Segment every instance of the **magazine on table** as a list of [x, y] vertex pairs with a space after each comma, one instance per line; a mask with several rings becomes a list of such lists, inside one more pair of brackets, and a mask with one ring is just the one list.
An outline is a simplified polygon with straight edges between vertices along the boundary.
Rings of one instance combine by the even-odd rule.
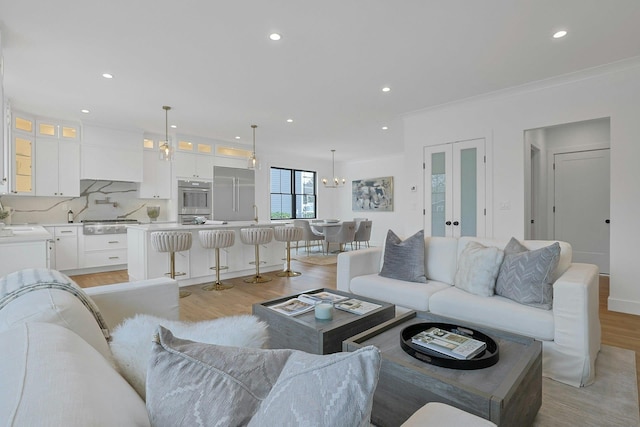
[[463, 360], [472, 358], [481, 352], [486, 348], [486, 343], [466, 336], [441, 329], [436, 327], [432, 327], [413, 336], [412, 341], [413, 343], [452, 357]]
[[381, 305], [352, 298], [335, 304], [335, 308], [359, 315], [367, 313], [381, 307]]
[[311, 311], [318, 301], [327, 299], [334, 302], [343, 300], [349, 298], [343, 296], [324, 291], [311, 294], [302, 294], [297, 297], [289, 299], [287, 301], [270, 306], [270, 308], [286, 315], [293, 316]]

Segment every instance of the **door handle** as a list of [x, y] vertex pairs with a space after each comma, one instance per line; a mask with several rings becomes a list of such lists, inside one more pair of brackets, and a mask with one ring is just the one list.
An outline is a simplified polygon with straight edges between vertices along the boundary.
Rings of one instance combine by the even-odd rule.
[[454, 226], [458, 226], [459, 224], [459, 222], [458, 221], [454, 221], [453, 224]]
[[610, 224], [610, 219], [606, 219], [605, 222], [606, 224]]
[[447, 221], [444, 223], [448, 226], [452, 225], [452, 222], [451, 221]]

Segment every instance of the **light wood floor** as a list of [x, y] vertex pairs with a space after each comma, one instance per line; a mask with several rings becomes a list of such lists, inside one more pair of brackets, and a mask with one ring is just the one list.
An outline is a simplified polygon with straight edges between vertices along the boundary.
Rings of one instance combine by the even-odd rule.
[[[292, 269], [303, 272], [302, 276], [290, 278], [281, 278], [269, 273], [265, 274], [273, 277], [273, 281], [262, 284], [246, 284], [240, 278], [228, 280], [235, 288], [223, 291], [203, 291], [200, 285], [181, 288], [192, 291], [192, 295], [180, 300], [181, 319], [192, 321], [209, 319], [238, 314], [251, 314], [251, 304], [289, 294], [322, 287], [336, 289], [336, 265], [321, 266], [292, 261]], [[609, 294], [609, 276], [600, 276], [600, 318], [602, 329], [602, 343], [613, 346], [629, 349], [636, 352], [636, 368], [639, 385], [640, 381], [640, 316], [625, 314], [607, 310], [607, 301]], [[128, 281], [127, 271], [123, 270], [112, 272], [75, 276], [71, 277], [82, 287], [87, 287]]]

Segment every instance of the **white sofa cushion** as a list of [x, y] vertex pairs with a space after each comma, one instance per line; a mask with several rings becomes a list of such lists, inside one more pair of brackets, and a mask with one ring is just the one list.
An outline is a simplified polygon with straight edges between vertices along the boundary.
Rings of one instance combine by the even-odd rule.
[[157, 427], [182, 425], [225, 426], [247, 425], [252, 426], [369, 426], [374, 391], [377, 384], [380, 365], [380, 351], [372, 345], [353, 352], [324, 355], [315, 355], [295, 350], [267, 350], [220, 346], [177, 339], [166, 329], [159, 327], [154, 340], [153, 350], [148, 369], [148, 383], [147, 406], [152, 424]]
[[267, 324], [254, 316], [248, 315], [232, 316], [197, 322], [187, 322], [164, 319], [149, 315], [137, 315], [126, 320], [114, 329], [110, 345], [116, 365], [123, 376], [134, 388], [143, 399], [147, 396], [145, 386], [148, 361], [151, 355], [151, 346], [152, 338], [159, 325], [166, 327], [182, 338], [205, 343], [231, 346], [260, 348], [266, 345], [268, 337]]
[[58, 325], [47, 323], [23, 323], [0, 333], [0, 347], [2, 351], [0, 399], [0, 418], [5, 425], [15, 426], [64, 427], [83, 426], [148, 426], [149, 422], [145, 404], [139, 396], [96, 350], [75, 333]]
[[376, 274], [370, 274], [353, 278], [350, 284], [350, 291], [355, 294], [384, 301], [415, 310], [424, 311], [429, 311], [429, 303], [431, 295], [443, 289], [450, 288], [449, 284], [431, 280], [426, 283], [418, 283], [399, 280], [383, 277]]
[[457, 261], [458, 239], [450, 237], [425, 237], [425, 270], [427, 279], [449, 284], [453, 284], [455, 274], [457, 266]]
[[509, 299], [499, 296], [481, 297], [453, 287], [434, 293], [429, 300], [429, 308], [432, 313], [457, 319], [461, 321], [469, 322], [530, 337], [541, 340], [553, 341], [555, 328], [553, 312], [520, 304]]

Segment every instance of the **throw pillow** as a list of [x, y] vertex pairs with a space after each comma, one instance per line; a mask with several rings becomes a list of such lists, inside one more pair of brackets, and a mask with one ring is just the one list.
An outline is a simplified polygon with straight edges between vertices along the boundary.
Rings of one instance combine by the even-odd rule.
[[193, 342], [177, 338], [160, 326], [154, 338], [152, 354], [148, 367], [146, 404], [152, 425], [159, 427], [166, 426], [219, 425], [231, 426], [248, 425], [325, 425], [368, 426], [375, 387], [377, 383], [380, 364], [379, 349], [370, 346], [351, 353], [339, 353], [328, 355], [315, 355], [295, 350], [268, 350], [220, 346]]
[[191, 323], [164, 319], [149, 315], [139, 314], [132, 318], [127, 319], [113, 330], [110, 345], [117, 368], [125, 378], [144, 400], [147, 366], [151, 351], [150, 341], [159, 325], [169, 328], [181, 337], [206, 343], [232, 346], [251, 347], [262, 347], [266, 344], [268, 337], [266, 323], [260, 321], [255, 317], [250, 315], [232, 316], [211, 320]]
[[558, 242], [546, 247], [530, 251], [513, 237], [505, 248], [505, 258], [499, 273], [496, 286], [496, 294], [511, 299], [519, 303], [549, 310], [552, 306], [553, 293], [552, 284], [552, 276], [560, 257], [560, 246]]
[[421, 230], [405, 240], [401, 240], [392, 230], [388, 230], [387, 238], [386, 238], [383, 257], [384, 261], [379, 275], [384, 277], [413, 282], [426, 283], [425, 268], [425, 254], [424, 231]]
[[504, 257], [504, 252], [496, 247], [487, 247], [477, 242], [472, 242], [468, 243], [460, 255], [457, 270], [454, 277], [454, 286], [461, 289], [476, 295], [488, 297], [493, 295], [499, 270]]

